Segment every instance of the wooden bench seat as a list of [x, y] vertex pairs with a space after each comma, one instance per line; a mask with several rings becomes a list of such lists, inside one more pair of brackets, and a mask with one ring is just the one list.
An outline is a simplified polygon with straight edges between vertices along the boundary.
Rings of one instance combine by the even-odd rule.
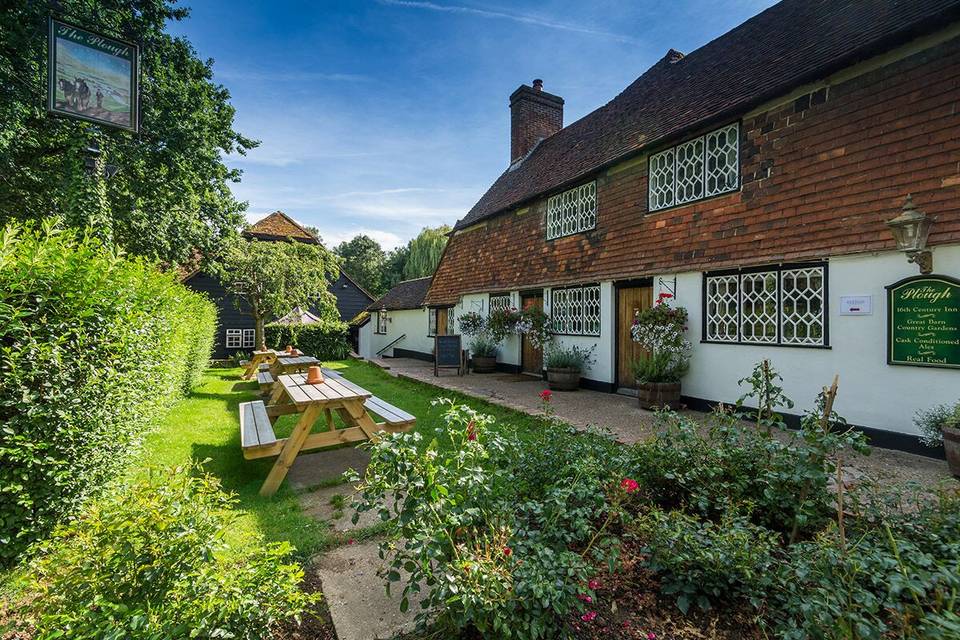
[[[416, 424], [416, 417], [376, 396], [372, 396], [365, 401], [364, 406], [367, 410], [383, 418], [386, 424], [394, 428]], [[349, 388], [360, 388], [345, 378], [335, 370], [324, 368], [322, 373], [326, 376], [337, 379], [340, 383]]]
[[260, 371], [257, 375], [257, 381], [260, 387], [261, 395], [268, 395], [272, 389], [275, 381], [273, 377], [269, 371]]
[[248, 360], [240, 360], [239, 363], [240, 366], [244, 368], [245, 368], [249, 365], [250, 361]]
[[249, 459], [277, 454], [273, 451], [278, 441], [273, 430], [265, 405], [262, 401], [252, 401], [239, 404], [240, 422], [241, 441], [244, 457]]

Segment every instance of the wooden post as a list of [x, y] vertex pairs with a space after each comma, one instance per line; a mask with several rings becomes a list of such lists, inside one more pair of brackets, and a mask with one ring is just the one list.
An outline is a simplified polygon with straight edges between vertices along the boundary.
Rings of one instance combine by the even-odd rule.
[[291, 433], [259, 492], [261, 496], [268, 497], [275, 494], [310, 433], [312, 426], [322, 409], [317, 403], [308, 405]]

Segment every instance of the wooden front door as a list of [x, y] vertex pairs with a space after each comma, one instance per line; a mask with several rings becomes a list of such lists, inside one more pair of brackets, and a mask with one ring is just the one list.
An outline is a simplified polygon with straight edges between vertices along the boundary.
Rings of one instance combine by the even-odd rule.
[[652, 304], [652, 287], [625, 287], [617, 289], [617, 385], [621, 388], [636, 388], [636, 383], [632, 374], [631, 363], [646, 353], [631, 337], [631, 329], [636, 312], [650, 308]]
[[[538, 375], [542, 375], [543, 363], [543, 357], [542, 350], [535, 348], [526, 335], [523, 335], [521, 341], [521, 370], [525, 373], [530, 373]], [[543, 309], [543, 298], [542, 294], [534, 295], [527, 294], [521, 296], [521, 308], [526, 309], [531, 306]]]
[[448, 309], [445, 308], [441, 309], [437, 309], [434, 311], [436, 314], [436, 335], [447, 335], [448, 323]]

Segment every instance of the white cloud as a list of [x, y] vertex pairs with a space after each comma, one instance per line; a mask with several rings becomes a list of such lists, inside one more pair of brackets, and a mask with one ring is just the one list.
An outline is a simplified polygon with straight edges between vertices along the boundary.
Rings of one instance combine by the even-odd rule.
[[636, 42], [636, 39], [626, 35], [590, 28], [575, 24], [561, 22], [550, 19], [528, 14], [511, 13], [503, 11], [456, 5], [445, 5], [433, 2], [420, 0], [378, 0], [381, 4], [393, 6], [433, 11], [471, 15], [487, 18], [503, 19], [525, 24], [547, 28], [604, 37], [623, 42]]

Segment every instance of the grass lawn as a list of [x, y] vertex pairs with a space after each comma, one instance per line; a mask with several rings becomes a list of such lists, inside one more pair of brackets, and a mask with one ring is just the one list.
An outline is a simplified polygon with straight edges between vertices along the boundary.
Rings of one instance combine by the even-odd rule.
[[[158, 429], [152, 433], [131, 472], [138, 473], [147, 465], [171, 466], [206, 460], [205, 469], [220, 480], [225, 489], [236, 494], [238, 501], [236, 508], [241, 515], [235, 535], [241, 536], [258, 530], [269, 541], [288, 541], [296, 547], [299, 555], [304, 558], [340, 541], [340, 536], [328, 531], [325, 524], [303, 514], [295, 493], [285, 482], [274, 497], [265, 498], [257, 494], [275, 458], [245, 461], [240, 447], [238, 403], [259, 398], [257, 384], [240, 380], [240, 369], [207, 369], [201, 386], [174, 406]], [[475, 409], [495, 416], [500, 423], [508, 423], [519, 435], [545, 426], [542, 419], [447, 390], [441, 390], [422, 383], [394, 378], [375, 366], [361, 361], [342, 361], [325, 365], [340, 371], [347, 378], [387, 401], [417, 416], [416, 431], [422, 432], [427, 442], [441, 423], [439, 411], [430, 404], [436, 397], [450, 397]], [[294, 415], [279, 419], [275, 428], [278, 438], [287, 436], [298, 416]]]

